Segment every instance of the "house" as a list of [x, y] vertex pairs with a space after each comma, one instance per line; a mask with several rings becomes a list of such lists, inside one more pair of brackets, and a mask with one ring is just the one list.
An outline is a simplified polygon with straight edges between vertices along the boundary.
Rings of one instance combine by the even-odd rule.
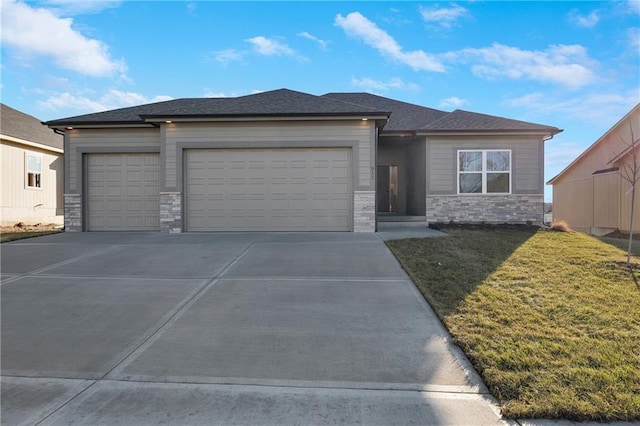
[[45, 126], [36, 118], [0, 103], [0, 221], [2, 225], [13, 225], [21, 222], [25, 224], [63, 224], [63, 137]]
[[546, 225], [550, 225], [553, 221], [553, 216], [552, 203], [544, 203], [544, 218], [543, 223]]
[[543, 223], [543, 171], [544, 141], [562, 130], [553, 127], [459, 110], [446, 112], [365, 93], [330, 93], [320, 96], [282, 89], [234, 98], [205, 98], [173, 100], [49, 121], [47, 126], [65, 133], [65, 148], [68, 155], [65, 185], [65, 223], [67, 231], [94, 230], [160, 230], [164, 232], [201, 231], [340, 231], [375, 232], [379, 215], [415, 216], [425, 222], [482, 222]]
[[[629, 182], [623, 179], [620, 172], [638, 155], [637, 150], [631, 152], [630, 145], [632, 132], [637, 142], [640, 137], [640, 104], [638, 104], [556, 176], [547, 182], [553, 186], [553, 198], [554, 220], [565, 220], [574, 230], [595, 235], [603, 235], [617, 230], [629, 233], [631, 195]], [[633, 233], [640, 232], [640, 200], [636, 199]]]

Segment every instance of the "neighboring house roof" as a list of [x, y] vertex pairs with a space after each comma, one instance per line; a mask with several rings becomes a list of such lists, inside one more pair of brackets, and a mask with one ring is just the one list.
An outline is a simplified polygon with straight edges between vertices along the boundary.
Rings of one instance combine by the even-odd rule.
[[419, 131], [434, 131], [438, 132], [461, 131], [521, 131], [548, 132], [552, 134], [556, 134], [563, 131], [556, 127], [538, 124], [495, 116], [466, 111], [457, 109], [439, 119], [420, 128]]
[[193, 118], [202, 117], [234, 117], [267, 116], [374, 116], [388, 117], [391, 112], [359, 105], [352, 104], [286, 89], [277, 90], [233, 98], [185, 98], [95, 113], [49, 121], [47, 125], [52, 126], [70, 124], [128, 124], [143, 123], [155, 117]]
[[0, 135], [24, 141], [43, 145], [61, 150], [63, 149], [63, 136], [55, 133], [44, 125], [36, 118], [8, 106], [4, 104], [0, 104]]
[[586, 156], [595, 148], [605, 141], [610, 133], [614, 131], [617, 127], [637, 112], [640, 112], [640, 103], [638, 103], [623, 117], [617, 122], [590, 146], [584, 151], [575, 159], [564, 169], [562, 171], [547, 182], [548, 185], [552, 185], [562, 176], [577, 164], [580, 160]]
[[392, 115], [384, 128], [384, 132], [395, 131], [414, 131], [449, 114], [447, 112], [379, 96], [367, 93], [326, 93], [323, 97], [384, 110], [392, 111]]

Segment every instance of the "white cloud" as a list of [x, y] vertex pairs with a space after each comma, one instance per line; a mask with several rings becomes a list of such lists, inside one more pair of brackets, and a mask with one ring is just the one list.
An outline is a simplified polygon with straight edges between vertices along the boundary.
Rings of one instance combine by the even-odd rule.
[[[562, 138], [557, 136], [554, 140], [545, 144], [545, 168], [562, 170], [565, 167], [581, 154], [585, 150], [584, 143], [580, 144], [572, 141], [563, 141]], [[547, 180], [553, 177], [555, 176], [547, 176]]]
[[38, 101], [40, 107], [51, 110], [77, 110], [89, 113], [142, 104], [164, 101], [172, 99], [172, 97], [164, 95], [159, 95], [152, 98], [148, 98], [140, 94], [133, 92], [126, 92], [112, 89], [97, 99], [92, 99], [86, 96], [81, 96], [66, 92], [54, 94], [44, 101]]
[[527, 114], [537, 119], [544, 118], [553, 120], [557, 117], [564, 116], [574, 118], [591, 125], [610, 127], [640, 101], [640, 94], [637, 89], [621, 93], [600, 93], [594, 92], [573, 97], [561, 96], [556, 96], [546, 93], [533, 93], [509, 100], [506, 105], [515, 108], [521, 108], [527, 110]]
[[584, 16], [579, 14], [576, 9], [570, 11], [568, 15], [568, 21], [580, 27], [589, 28], [593, 28], [600, 20], [599, 14], [597, 10], [592, 11], [589, 15]]
[[313, 41], [317, 43], [322, 49], [326, 49], [328, 45], [328, 42], [317, 37], [305, 31], [297, 34], [299, 36]]
[[267, 56], [290, 56], [295, 54], [295, 51], [288, 46], [284, 43], [282, 43], [274, 38], [267, 38], [263, 36], [258, 36], [244, 40], [253, 45], [253, 49], [256, 53]]
[[595, 82], [597, 78], [593, 70], [598, 64], [595, 60], [591, 59], [583, 46], [577, 45], [552, 45], [544, 50], [524, 50], [514, 47], [494, 43], [491, 47], [479, 48], [469, 48], [456, 52], [452, 52], [447, 55], [448, 58], [471, 62], [480, 61], [473, 64], [471, 68], [473, 73], [482, 78], [491, 79], [503, 77], [516, 80], [527, 79], [548, 83], [552, 83], [574, 88], [582, 87]]
[[460, 98], [453, 96], [455, 97], [451, 97], [444, 99], [442, 99], [439, 104], [439, 107], [444, 108], [458, 108], [465, 105], [469, 103], [468, 100]]
[[262, 90], [240, 91], [236, 91], [228, 93], [222, 92], [215, 92], [208, 89], [205, 89], [204, 97], [213, 98], [227, 98], [244, 96], [252, 94], [262, 93]]
[[101, 77], [110, 76], [116, 73], [125, 73], [127, 68], [124, 60], [114, 60], [110, 57], [108, 45], [98, 40], [88, 38], [72, 28], [73, 20], [69, 18], [59, 18], [50, 11], [42, 8], [33, 8], [24, 3], [8, 0], [0, 1], [2, 16], [2, 45], [14, 50], [21, 56], [26, 57], [39, 56], [50, 57], [59, 67], [82, 74]]
[[368, 77], [358, 78], [353, 77], [351, 81], [351, 86], [363, 89], [367, 91], [375, 92], [380, 91], [387, 91], [391, 89], [414, 91], [419, 90], [419, 85], [412, 83], [407, 83], [399, 78], [392, 78], [387, 81], [382, 81], [369, 78]]
[[638, 0], [627, 0], [627, 2], [626, 2], [629, 12], [634, 13], [640, 14], [640, 1]]
[[227, 49], [218, 51], [211, 52], [215, 60], [225, 65], [231, 62], [238, 61], [242, 60], [244, 56], [243, 52], [233, 49]]
[[421, 50], [418, 50], [405, 52], [399, 44], [387, 33], [358, 12], [353, 12], [344, 17], [338, 13], [335, 19], [335, 25], [343, 29], [347, 35], [360, 40], [377, 50], [381, 54], [386, 57], [406, 65], [417, 71], [422, 71], [445, 72], [443, 64], [436, 57]]
[[92, 13], [97, 13], [107, 9], [119, 7], [122, 2], [121, 0], [87, 0], [83, 1], [73, 0], [46, 0], [41, 3], [57, 15], [68, 16], [78, 15]]
[[424, 21], [428, 23], [433, 23], [445, 28], [450, 28], [458, 19], [468, 15], [469, 14], [469, 10], [454, 3], [450, 3], [450, 7], [439, 7], [438, 5], [427, 8], [420, 5], [420, 13]]

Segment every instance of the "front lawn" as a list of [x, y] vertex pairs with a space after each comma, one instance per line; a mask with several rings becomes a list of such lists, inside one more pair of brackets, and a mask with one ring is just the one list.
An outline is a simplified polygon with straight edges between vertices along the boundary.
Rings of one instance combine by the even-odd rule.
[[628, 271], [615, 263], [625, 261], [625, 252], [584, 234], [526, 230], [466, 230], [450, 229], [448, 237], [442, 238], [389, 241], [388, 245], [469, 358], [493, 394], [500, 401], [504, 416], [512, 418], [544, 418], [605, 421], [640, 419], [640, 293]]

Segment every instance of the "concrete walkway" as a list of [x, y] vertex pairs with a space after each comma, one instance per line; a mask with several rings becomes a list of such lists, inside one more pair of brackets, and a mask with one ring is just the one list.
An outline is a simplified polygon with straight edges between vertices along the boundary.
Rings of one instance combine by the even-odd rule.
[[378, 235], [343, 233], [251, 233], [162, 235], [155, 233], [66, 233], [2, 244], [2, 346], [2, 424], [361, 424], [488, 425], [501, 423], [495, 403], [461, 352], [451, 344], [447, 333]]

